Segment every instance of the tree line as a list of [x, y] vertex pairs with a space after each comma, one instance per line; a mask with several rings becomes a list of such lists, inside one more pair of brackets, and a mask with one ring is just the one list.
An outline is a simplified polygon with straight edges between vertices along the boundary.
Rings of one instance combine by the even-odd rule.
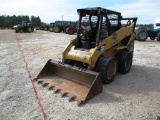
[[146, 28], [153, 28], [153, 24], [137, 24], [136, 27], [144, 28], [148, 29]]
[[[0, 18], [0, 27], [13, 27], [15, 25], [19, 24], [23, 21], [27, 21], [32, 23], [34, 27], [38, 27], [41, 26], [41, 20], [39, 16], [33, 16], [29, 17], [28, 15], [20, 15], [16, 16], [16, 15], [11, 16], [7, 15], [1, 15]], [[138, 27], [145, 28], [153, 28], [153, 24], [137, 24], [136, 26]], [[74, 21], [65, 21], [64, 19], [63, 24], [64, 25], [73, 24], [77, 25], [77, 21], [73, 22]], [[56, 23], [58, 22], [60, 21], [56, 21]]]
[[29, 17], [28, 15], [20, 15], [16, 16], [16, 15], [11, 16], [7, 15], [1, 15], [0, 18], [0, 27], [13, 27], [15, 25], [19, 24], [23, 21], [31, 22], [33, 25], [34, 26], [36, 27], [41, 25], [41, 20], [39, 16], [33, 16]]

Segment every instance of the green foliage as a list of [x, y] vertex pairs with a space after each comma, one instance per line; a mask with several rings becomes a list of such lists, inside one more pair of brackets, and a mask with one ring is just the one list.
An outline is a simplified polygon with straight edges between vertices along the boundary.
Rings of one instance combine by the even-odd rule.
[[31, 23], [35, 26], [37, 27], [41, 25], [41, 20], [39, 16], [38, 17], [34, 16], [31, 16]]
[[2, 15], [0, 17], [0, 27], [11, 27], [15, 25], [19, 24], [23, 21], [31, 22], [33, 25], [34, 26], [40, 26], [41, 24], [41, 20], [39, 16], [38, 17], [34, 16], [31, 16], [31, 19], [30, 17], [26, 15], [23, 15], [19, 16], [21, 15], [17, 16], [13, 15], [14, 16]]

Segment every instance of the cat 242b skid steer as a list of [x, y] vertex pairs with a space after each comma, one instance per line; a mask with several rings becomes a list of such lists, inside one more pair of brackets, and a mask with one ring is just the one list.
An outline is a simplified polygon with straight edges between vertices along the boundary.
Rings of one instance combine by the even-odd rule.
[[[79, 15], [79, 19], [77, 37], [69, 42], [62, 54], [62, 61], [58, 62], [51, 59], [48, 61], [35, 80], [36, 81], [43, 84], [43, 86], [47, 86], [51, 89], [55, 90], [55, 92], [60, 92], [64, 96], [68, 96], [70, 100], [77, 100], [78, 104], [82, 104], [86, 102], [93, 97], [101, 92], [102, 92], [102, 82], [108, 84], [112, 82], [116, 75], [117, 71], [124, 74], [128, 73], [132, 65], [133, 52], [134, 48], [134, 41], [135, 35], [134, 31], [137, 19], [138, 18], [123, 18], [119, 12], [114, 11], [106, 9], [99, 7], [91, 8], [78, 9], [77, 11]], [[80, 29], [88, 21], [88, 29], [81, 34]]]

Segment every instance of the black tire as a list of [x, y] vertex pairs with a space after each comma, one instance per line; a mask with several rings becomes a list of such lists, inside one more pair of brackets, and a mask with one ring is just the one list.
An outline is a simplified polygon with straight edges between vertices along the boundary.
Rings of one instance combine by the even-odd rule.
[[107, 84], [111, 83], [114, 79], [116, 75], [118, 67], [117, 64], [117, 59], [113, 57], [107, 56], [102, 56], [98, 61], [96, 66], [96, 70], [97, 72], [101, 72], [101, 78], [103, 83]]
[[157, 41], [160, 41], [160, 31], [157, 35]]
[[155, 37], [150, 37], [151, 40], [155, 40]]
[[132, 59], [133, 57], [131, 53], [126, 51], [124, 51], [120, 52], [117, 56], [118, 64], [118, 70], [119, 72], [124, 74], [128, 73], [132, 65]]
[[145, 41], [147, 39], [148, 35], [148, 33], [146, 29], [142, 28], [141, 28], [137, 30], [136, 33], [136, 39], [140, 41]]

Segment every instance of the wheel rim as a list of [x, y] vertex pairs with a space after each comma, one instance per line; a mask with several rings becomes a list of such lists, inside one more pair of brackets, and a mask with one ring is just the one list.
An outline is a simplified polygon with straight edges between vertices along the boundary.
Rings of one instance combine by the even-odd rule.
[[132, 56], [129, 54], [126, 59], [125, 64], [125, 68], [127, 72], [129, 70], [132, 63]]
[[53, 30], [54, 32], [58, 33], [59, 31], [59, 27], [54, 27]]
[[140, 40], [141, 39], [145, 39], [147, 36], [145, 32], [141, 32], [139, 35]]
[[71, 27], [68, 31], [69, 34], [73, 34], [73, 29]]
[[107, 76], [108, 80], [112, 80], [112, 79], [115, 75], [117, 70], [117, 66], [116, 61], [113, 60], [109, 63], [107, 71]]

